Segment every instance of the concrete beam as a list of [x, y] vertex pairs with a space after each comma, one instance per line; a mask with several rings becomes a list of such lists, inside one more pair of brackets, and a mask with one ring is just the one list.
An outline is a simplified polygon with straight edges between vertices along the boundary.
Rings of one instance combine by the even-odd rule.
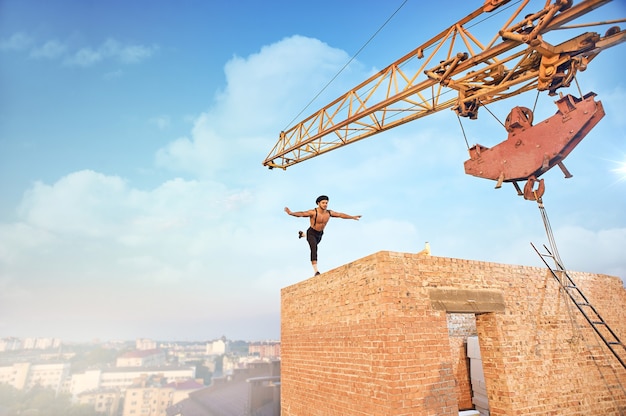
[[504, 297], [502, 291], [490, 289], [467, 289], [445, 288], [433, 288], [429, 290], [429, 295], [433, 308], [437, 310], [444, 310], [450, 313], [475, 313], [504, 312], [505, 308]]

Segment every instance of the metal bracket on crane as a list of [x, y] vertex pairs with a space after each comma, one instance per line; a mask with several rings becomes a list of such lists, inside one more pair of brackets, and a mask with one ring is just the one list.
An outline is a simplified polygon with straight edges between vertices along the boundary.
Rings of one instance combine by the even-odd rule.
[[[538, 91], [549, 90], [549, 95], [554, 96], [558, 88], [568, 87], [578, 71], [585, 71], [590, 58], [579, 55], [581, 51], [592, 50], [601, 38], [597, 33], [585, 33], [556, 46], [547, 43], [539, 36], [528, 44], [542, 55], [539, 67], [538, 82]], [[572, 56], [574, 51], [579, 56]]]
[[491, 12], [495, 10], [501, 6], [509, 2], [511, 0], [485, 0], [485, 2], [483, 6], [483, 11], [486, 12]]
[[[469, 149], [470, 159], [464, 162], [466, 174], [497, 181], [496, 189], [504, 182], [512, 182], [519, 194], [527, 199], [536, 200], [532, 188], [537, 178], [556, 165], [560, 167], [566, 177], [572, 177], [562, 162], [601, 119], [605, 115], [602, 103], [594, 99], [596, 94], [591, 92], [580, 99], [569, 94], [562, 97], [555, 102], [558, 108], [557, 113], [536, 125], [533, 125], [533, 114], [530, 109], [523, 107], [514, 107], [506, 119], [505, 127], [508, 133], [507, 139], [491, 148], [477, 144]], [[528, 181], [523, 194], [516, 182], [520, 181]], [[545, 188], [540, 180], [538, 192], [542, 194]]]
[[437, 80], [442, 86], [446, 86], [451, 82], [450, 76], [460, 63], [468, 59], [469, 55], [467, 52], [459, 52], [453, 57], [447, 60], [441, 62], [436, 67], [423, 71], [430, 79]]

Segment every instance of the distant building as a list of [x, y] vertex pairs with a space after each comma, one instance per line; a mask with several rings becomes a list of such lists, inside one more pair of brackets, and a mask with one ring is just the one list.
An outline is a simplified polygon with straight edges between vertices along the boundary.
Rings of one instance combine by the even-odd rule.
[[26, 338], [22, 339], [13, 337], [8, 337], [0, 339], [0, 352], [9, 351], [15, 351], [24, 349], [27, 350], [36, 350], [34, 349], [42, 350], [54, 348], [59, 348], [61, 345], [61, 340], [57, 338]]
[[11, 351], [16, 351], [22, 349], [22, 340], [18, 338], [11, 337], [7, 338], [0, 339], [0, 352]]
[[155, 341], [148, 339], [141, 338], [136, 340], [136, 349], [139, 350], [153, 350], [157, 349], [157, 345], [156, 341]]
[[159, 349], [151, 349], [149, 350], [136, 350], [125, 353], [116, 359], [116, 367], [151, 367], [164, 365], [166, 361], [166, 355], [164, 351]]
[[173, 359], [177, 362], [181, 364], [191, 361], [201, 361], [207, 358], [208, 354], [207, 353], [207, 345], [206, 341], [201, 343], [187, 343], [183, 344], [173, 343], [161, 343], [161, 348], [167, 351], [168, 357], [169, 359]]
[[0, 384], [6, 384], [12, 386], [17, 389], [20, 390], [25, 387], [28, 376], [30, 369], [31, 363], [16, 363], [11, 365], [7, 366], [0, 367]]
[[75, 397], [85, 392], [100, 390], [102, 374], [102, 370], [98, 369], [91, 369], [86, 371], [83, 373], [77, 373], [72, 375], [69, 384], [68, 388], [68, 392], [72, 394]]
[[139, 368], [134, 367], [105, 369], [101, 370], [88, 370], [81, 374], [75, 374], [71, 376], [70, 388], [69, 392], [75, 397], [83, 392], [94, 391], [100, 389], [118, 389], [123, 391], [131, 386], [143, 377], [160, 375], [168, 383], [182, 382], [191, 379], [195, 379], [195, 367], [185, 367], [169, 366], [167, 367]]
[[225, 354], [229, 352], [229, 345], [226, 339], [222, 338], [209, 343], [207, 343], [206, 352], [207, 355], [221, 355]]
[[195, 367], [157, 367], [153, 368], [139, 368], [135, 369], [127, 368], [108, 369], [102, 372], [101, 387], [127, 387], [132, 385], [135, 380], [143, 374], [152, 375], [162, 375], [167, 382], [178, 382], [186, 380], [190, 378], [195, 379]]
[[58, 348], [61, 344], [61, 340], [57, 338], [25, 338], [23, 341], [23, 349], [41, 349]]
[[125, 391], [125, 395], [123, 416], [151, 415], [152, 416], [165, 416], [167, 408], [183, 400], [188, 398], [190, 393], [203, 388], [203, 384], [191, 379], [183, 381], [164, 384], [164, 377], [154, 376], [148, 377], [143, 377]]
[[77, 403], [82, 404], [91, 405], [96, 412], [108, 416], [116, 416], [119, 414], [120, 406], [122, 402], [122, 396], [120, 390], [116, 389], [105, 390], [89, 391], [81, 393], [77, 396], [76, 401]]
[[257, 356], [260, 358], [280, 358], [280, 341], [266, 341], [264, 342], [254, 342], [249, 344], [249, 355]]
[[8, 384], [19, 390], [28, 390], [35, 386], [40, 386], [46, 388], [50, 388], [58, 393], [67, 377], [69, 377], [70, 371], [70, 363], [41, 364], [21, 363], [16, 363], [10, 366], [0, 367], [0, 384]]
[[138, 387], [140, 388], [130, 387], [125, 393], [123, 416], [149, 415], [152, 416], [165, 416], [167, 408], [173, 404], [173, 390], [168, 388], [152, 387]]

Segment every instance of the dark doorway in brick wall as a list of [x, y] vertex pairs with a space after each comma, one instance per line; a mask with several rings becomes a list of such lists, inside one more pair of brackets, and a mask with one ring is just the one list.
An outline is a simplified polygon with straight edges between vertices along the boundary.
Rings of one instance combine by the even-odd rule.
[[458, 392], [458, 406], [460, 411], [475, 410], [480, 416], [489, 415], [489, 409], [488, 402], [476, 325], [476, 315], [472, 313], [446, 313], [453, 368]]

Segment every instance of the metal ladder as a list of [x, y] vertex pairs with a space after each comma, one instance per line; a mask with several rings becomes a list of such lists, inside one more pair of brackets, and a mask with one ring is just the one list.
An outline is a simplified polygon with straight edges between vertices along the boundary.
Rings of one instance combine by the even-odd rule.
[[[547, 254], [541, 254], [531, 242], [531, 245], [540, 257], [551, 273], [596, 333], [620, 363], [625, 370], [626, 368], [626, 347], [619, 339], [615, 333], [604, 320], [567, 273], [557, 256], [553, 255], [548, 248], [544, 245]], [[546, 260], [546, 257], [553, 259], [557, 268], [556, 270], [551, 267]]]

